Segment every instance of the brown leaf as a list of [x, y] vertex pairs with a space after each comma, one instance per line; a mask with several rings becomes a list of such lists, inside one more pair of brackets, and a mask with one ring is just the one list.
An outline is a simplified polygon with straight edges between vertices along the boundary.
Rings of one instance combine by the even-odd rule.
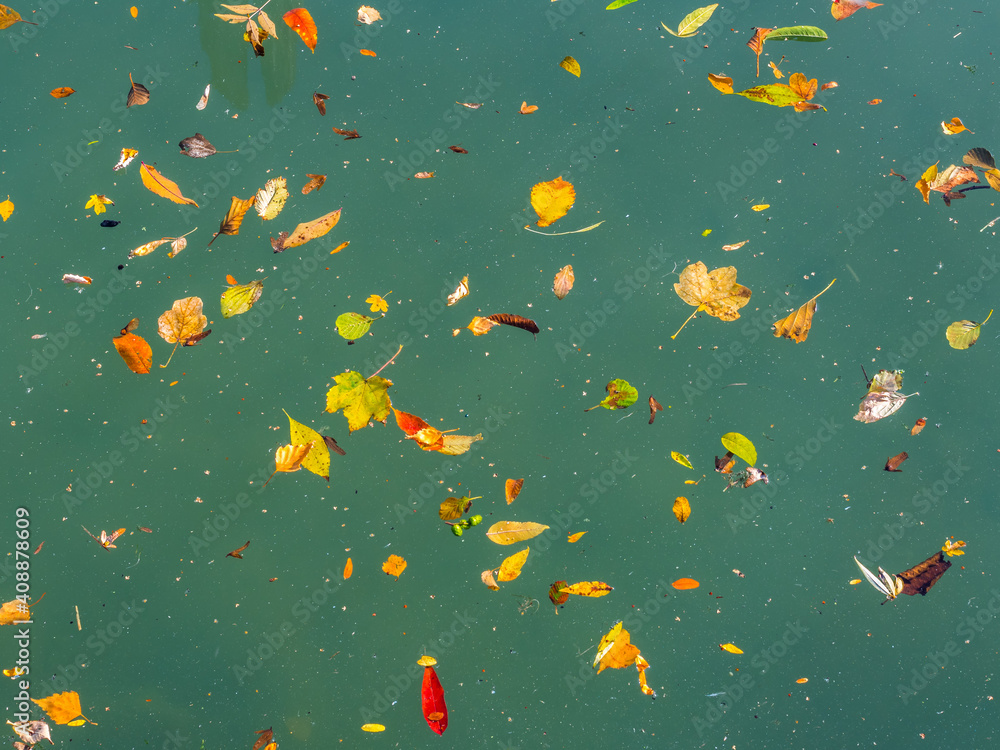
[[318, 92], [313, 92], [313, 101], [321, 116], [326, 116], [326, 106], [325, 102], [330, 98], [329, 96]]
[[910, 434], [914, 436], [920, 433], [926, 424], [926, 418], [919, 418], [911, 429]]
[[[288, 238], [283, 242], [282, 249], [296, 247], [304, 244], [309, 241], [323, 236], [327, 233], [339, 222], [342, 209], [338, 209], [312, 221], [299, 224]], [[281, 251], [275, 248], [275, 252]]]
[[249, 546], [250, 542], [249, 539], [244, 545], [234, 550], [227, 553], [226, 557], [233, 557], [239, 559], [243, 559], [242, 552]]
[[653, 396], [649, 396], [650, 418], [648, 424], [653, 424], [655, 418], [656, 412], [663, 411], [663, 407]]
[[754, 51], [757, 59], [757, 75], [759, 78], [759, 60], [766, 37], [774, 28], [759, 28], [755, 27], [753, 37], [746, 43], [749, 48]]
[[747, 488], [759, 481], [763, 481], [765, 484], [769, 484], [769, 477], [762, 471], [754, 467], [748, 467], [745, 471], [745, 478], [742, 484], [743, 488]]
[[53, 89], [50, 93], [50, 95], [56, 98], [64, 98], [69, 96], [76, 92], [75, 90], [69, 87], [58, 87], [60, 88]]
[[147, 103], [150, 98], [150, 94], [147, 88], [143, 85], [139, 83], [135, 83], [132, 79], [131, 73], [129, 73], [131, 87], [128, 93], [127, 98], [126, 108], [136, 105], [142, 105]]
[[289, 236], [288, 232], [280, 232], [277, 238], [272, 237], [270, 240], [274, 253], [281, 253], [285, 248], [285, 242]]
[[256, 731], [256, 734], [260, 735], [253, 746], [252, 750], [261, 750], [261, 748], [270, 743], [273, 738], [273, 728], [267, 728], [269, 729]]
[[361, 137], [356, 129], [354, 130], [346, 130], [333, 127], [332, 130], [336, 133], [340, 135], [345, 136], [344, 140], [356, 139]]
[[557, 299], [561, 300], [565, 298], [573, 287], [575, 279], [574, 273], [572, 265], [566, 265], [557, 273], [554, 280], [553, 291]]
[[905, 451], [887, 459], [885, 466], [885, 470], [891, 472], [900, 472], [899, 466], [908, 459], [908, 455]]
[[926, 594], [947, 570], [951, 565], [951, 561], [944, 559], [944, 551], [938, 551], [929, 558], [908, 570], [897, 574], [898, 578], [902, 579], [904, 583], [902, 593], [909, 595]]
[[304, 185], [301, 191], [303, 195], [307, 194], [314, 190], [317, 190], [322, 187], [326, 180], [326, 175], [316, 175], [307, 173], [306, 176], [310, 178], [308, 183]]
[[458, 154], [468, 154], [469, 152], [465, 149], [461, 147], [456, 145], [452, 145], [452, 146], [447, 147], [452, 151]]
[[717, 456], [715, 458], [715, 470], [719, 473], [726, 474], [730, 474], [732, 469], [735, 464], [734, 454], [730, 451], [726, 451], [728, 452], [721, 458]]
[[182, 140], [179, 145], [182, 154], [186, 155], [193, 158], [203, 158], [216, 154], [216, 149], [201, 133], [196, 133], [196, 135]]
[[553, 604], [557, 607], [564, 604], [569, 599], [569, 594], [561, 591], [568, 585], [568, 581], [557, 581], [552, 584], [548, 593], [549, 597]]
[[793, 340], [797, 343], [805, 342], [809, 332], [814, 314], [817, 308], [816, 299], [832, 286], [836, 278], [826, 288], [784, 319], [778, 321], [773, 324], [775, 337], [783, 337]]
[[43, 721], [37, 720], [35, 721], [23, 721], [12, 724], [12, 730], [27, 744], [19, 743], [12, 743], [16, 746], [27, 749], [30, 746], [39, 743], [44, 739], [53, 744], [50, 733], [50, 727]]
[[996, 164], [993, 156], [987, 149], [978, 147], [969, 150], [963, 158], [963, 163], [973, 166], [977, 166], [987, 170], [996, 168]]
[[517, 498], [520, 493], [524, 483], [524, 478], [518, 479], [507, 479], [505, 483], [505, 496], [507, 504], [510, 505]]
[[238, 235], [241, 224], [246, 214], [255, 202], [255, 198], [242, 200], [235, 196], [231, 197], [231, 205], [220, 225], [219, 231], [214, 234], [212, 240], [207, 244], [211, 245], [215, 238], [221, 234], [232, 235]]
[[134, 318], [122, 329], [119, 337], [113, 338], [113, 343], [116, 349], [131, 371], [140, 374], [149, 374], [152, 362], [152, 353], [150, 345], [141, 337], [130, 332], [138, 326], [138, 319]]
[[346, 451], [338, 445], [335, 439], [329, 436], [323, 435], [323, 439], [328, 449], [342, 456], [346, 455]]
[[510, 314], [494, 314], [485, 317], [494, 322], [501, 324], [520, 328], [530, 332], [534, 335], [536, 339], [539, 332], [539, 328], [534, 321], [518, 315]]

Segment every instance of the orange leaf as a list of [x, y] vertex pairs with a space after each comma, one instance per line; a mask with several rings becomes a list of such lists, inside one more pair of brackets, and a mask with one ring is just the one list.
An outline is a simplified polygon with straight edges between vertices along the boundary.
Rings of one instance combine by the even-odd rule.
[[230, 235], [238, 235], [243, 220], [248, 211], [255, 203], [255, 198], [243, 200], [235, 196], [231, 196], [231, 204], [226, 215], [220, 224], [219, 230], [208, 244], [211, 245], [215, 238], [221, 234]]
[[134, 82], [129, 72], [130, 83], [131, 87], [127, 95], [127, 99], [126, 108], [136, 105], [142, 105], [147, 103], [150, 98], [150, 92], [144, 85]]
[[831, 14], [837, 21], [845, 19], [862, 8], [872, 9], [883, 4], [867, 1], [869, 0], [833, 0], [831, 7]]
[[598, 675], [606, 668], [622, 668], [632, 665], [640, 655], [639, 649], [630, 643], [630, 635], [622, 626], [622, 622], [618, 622], [602, 639], [598, 647], [597, 655], [593, 666], [598, 668]]
[[140, 175], [144, 186], [152, 192], [176, 203], [198, 206], [195, 201], [183, 196], [177, 184], [160, 174], [156, 169], [141, 162]]
[[493, 327], [500, 324], [485, 317], [475, 316], [468, 326], [468, 329], [472, 331], [475, 336], [487, 334]]
[[56, 724], [67, 724], [82, 715], [81, 706], [79, 696], [74, 690], [56, 694], [45, 698], [31, 700], [41, 707]]
[[680, 496], [675, 499], [673, 506], [673, 512], [679, 522], [683, 524], [689, 517], [691, 512], [689, 501], [684, 496]]
[[302, 461], [312, 448], [312, 443], [301, 445], [290, 444], [277, 448], [275, 453], [276, 472], [294, 472], [300, 470]]
[[558, 300], [564, 299], [573, 288], [575, 277], [572, 265], [566, 265], [557, 273], [554, 279], [553, 291]]
[[788, 84], [793, 90], [805, 100], [811, 99], [816, 94], [818, 82], [817, 79], [807, 79], [802, 73], [794, 73], [789, 77]]
[[867, 104], [872, 105], [877, 105], [883, 102], [882, 101], [881, 99], [872, 99], [867, 102]]
[[[526, 101], [523, 101], [519, 111], [520, 114], [528, 114], [534, 112], [538, 110], [538, 106], [534, 105], [528, 105]], [[469, 106], [468, 104], [463, 106]]]
[[910, 434], [915, 436], [920, 433], [926, 424], [926, 418], [919, 418], [911, 429]]
[[399, 427], [406, 433], [408, 437], [415, 434], [420, 431], [430, 427], [425, 421], [415, 415], [394, 409], [396, 420]]
[[505, 496], [508, 505], [512, 503], [518, 496], [524, 484], [524, 478], [518, 479], [507, 479], [505, 483]]
[[578, 541], [584, 535], [589, 532], [583, 531], [584, 532], [579, 532], [572, 534], [568, 536], [568, 543], [574, 543]]
[[133, 372], [140, 374], [149, 374], [152, 362], [152, 353], [150, 345], [141, 337], [130, 332], [138, 326], [138, 319], [132, 319], [126, 327], [122, 329], [119, 337], [113, 338], [113, 343], [116, 349], [127, 365]]
[[363, 55], [372, 57], [376, 57], [377, 56], [375, 52], [371, 50], [365, 49], [360, 49], [359, 52]]
[[310, 178], [308, 183], [302, 188], [302, 194], [309, 194], [312, 190], [321, 188], [326, 180], [326, 175], [315, 175], [306, 173], [306, 177]]
[[731, 77], [714, 74], [709, 74], [708, 78], [711, 84], [723, 94], [733, 94], [734, 90], [732, 86], [733, 80]]
[[800, 678], [796, 680], [796, 683], [800, 684], [804, 684], [808, 682], [808, 678]]
[[53, 89], [49, 94], [55, 98], [64, 98], [69, 96], [76, 92], [75, 90], [69, 87], [61, 87]]
[[353, 566], [352, 559], [349, 557], [346, 562], [343, 574], [344, 581], [350, 578], [353, 572]]
[[0, 625], [12, 624], [25, 621], [31, 619], [31, 613], [28, 605], [17, 598], [8, 602], [3, 603], [0, 609]]
[[570, 594], [588, 597], [601, 597], [611, 592], [614, 588], [604, 582], [596, 581], [589, 582], [580, 582], [560, 589], [560, 593]]
[[757, 75], [759, 78], [759, 58], [762, 52], [763, 45], [768, 34], [775, 29], [771, 28], [754, 28], [755, 33], [747, 43], [748, 47], [755, 52], [757, 60]]
[[540, 227], [545, 227], [552, 224], [567, 213], [575, 201], [575, 189], [573, 185], [559, 177], [553, 180], [536, 184], [531, 191], [531, 203], [539, 218], [536, 225]]
[[799, 343], [805, 342], [809, 332], [814, 314], [817, 308], [816, 299], [832, 286], [836, 278], [825, 289], [782, 320], [776, 321], [773, 325], [775, 337], [784, 337]]
[[557, 581], [551, 585], [548, 595], [553, 604], [557, 607], [565, 603], [568, 599], [569, 595], [562, 592], [562, 588], [567, 585], [567, 581]]
[[393, 554], [382, 564], [382, 568], [385, 573], [389, 575], [394, 575], [397, 579], [405, 569], [407, 565], [406, 561], [401, 557]]
[[736, 654], [740, 654], [745, 653], [734, 644], [728, 643], [726, 644], [719, 644], [720, 648], [721, 649], [730, 653]]
[[948, 121], [942, 121], [941, 126], [945, 135], [952, 135], [960, 133], [964, 131], [974, 134], [974, 132], [966, 128], [960, 118], [955, 117]]
[[283, 17], [284, 22], [298, 34], [309, 49], [314, 53], [317, 42], [317, 29], [312, 17], [308, 10], [304, 8], [297, 8], [284, 13]]
[[681, 578], [671, 584], [675, 589], [682, 590], [688, 590], [697, 588], [701, 585], [696, 580], [688, 578]]

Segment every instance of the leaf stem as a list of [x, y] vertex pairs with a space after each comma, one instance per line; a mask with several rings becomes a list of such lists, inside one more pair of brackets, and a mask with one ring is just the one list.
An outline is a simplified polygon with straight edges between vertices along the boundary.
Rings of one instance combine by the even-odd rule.
[[384, 364], [374, 373], [370, 376], [366, 380], [373, 378], [381, 372], [390, 364], [391, 365], [403, 348], [403, 345], [400, 345], [396, 353]]
[[254, 18], [252, 17], [258, 14], [268, 5], [271, 0], [266, 0], [266, 2], [261, 6], [253, 13], [248, 16], [248, 20]]
[[985, 325], [985, 324], [989, 319], [991, 316], [993, 312], [992, 308], [988, 316], [987, 317], [980, 325]]
[[166, 368], [169, 364], [172, 359], [172, 357], [179, 345], [180, 345], [181, 341], [182, 340], [178, 339], [175, 344], [175, 346], [171, 353], [170, 357], [168, 357], [167, 363], [159, 365], [162, 368]]
[[816, 300], [820, 296], [826, 292], [835, 282], [837, 278], [834, 278], [822, 291], [809, 300], [809, 302]]
[[702, 306], [700, 304], [695, 310], [689, 317], [682, 325], [675, 334], [671, 335], [671, 340], [676, 339], [676, 337], [687, 324], [698, 312], [702, 310]]

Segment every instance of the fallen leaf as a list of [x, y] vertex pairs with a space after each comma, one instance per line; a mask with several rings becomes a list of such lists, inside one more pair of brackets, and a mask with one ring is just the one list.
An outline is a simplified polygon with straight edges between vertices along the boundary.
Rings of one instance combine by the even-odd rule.
[[637, 0], [613, 0], [606, 8], [606, 10], [614, 10], [622, 7], [636, 1]]
[[676, 451], [671, 451], [671, 458], [676, 462], [689, 469], [693, 469], [694, 468], [687, 456], [684, 455]]
[[494, 524], [486, 531], [486, 537], [495, 543], [503, 545], [508, 545], [534, 538], [549, 528], [547, 525], [531, 522], [500, 521]]
[[733, 644], [728, 643], [726, 644], [719, 644], [720, 648], [721, 649], [730, 653], [737, 654], [743, 654], [743, 651]]
[[994, 158], [988, 150], [984, 148], [974, 148], [969, 150], [963, 158], [963, 163], [973, 166], [977, 166], [986, 170], [996, 169], [996, 164]]
[[388, 558], [382, 565], [382, 570], [388, 575], [393, 575], [398, 579], [407, 566], [406, 562], [402, 557], [392, 554]]
[[247, 549], [250, 543], [249, 539], [244, 545], [232, 551], [227, 553], [226, 557], [232, 557], [238, 559], [243, 559], [242, 552]]
[[127, 95], [126, 104], [126, 108], [136, 105], [144, 105], [150, 100], [150, 92], [145, 86], [139, 83], [135, 83], [132, 78], [131, 73], [129, 73], [130, 83], [130, 89]]
[[785, 318], [773, 323], [774, 337], [784, 337], [799, 343], [804, 342], [808, 335], [814, 314], [817, 308], [816, 299], [831, 287], [836, 280], [835, 278], [827, 287]]
[[560, 67], [579, 78], [581, 75], [581, 68], [579, 63], [571, 56], [566, 56], [559, 64]]
[[953, 135], [958, 134], [964, 131], [974, 134], [974, 132], [966, 128], [966, 127], [959, 118], [955, 117], [948, 121], [942, 121], [941, 126], [945, 135]]
[[444, 691], [432, 664], [425, 664], [423, 679], [421, 689], [421, 702], [422, 712], [431, 730], [441, 736], [448, 726], [448, 716], [444, 696]]
[[500, 313], [482, 317], [477, 316], [473, 318], [468, 327], [475, 335], [482, 335], [489, 332], [495, 326], [501, 324], [516, 327], [530, 332], [537, 337], [539, 330], [538, 325], [532, 320], [518, 315], [510, 314]]
[[671, 584], [675, 589], [682, 590], [688, 590], [697, 588], [701, 585], [696, 580], [688, 578], [682, 578], [675, 581]]
[[[65, 283], [75, 283], [88, 286], [93, 283], [93, 279], [88, 276], [84, 276], [68, 273], [63, 275], [61, 280]], [[35, 335], [31, 338], [44, 338], [44, 336]]]
[[283, 243], [283, 249], [301, 246], [311, 240], [324, 236], [338, 223], [341, 217], [342, 207], [309, 222], [299, 224], [292, 233]]
[[765, 210], [770, 207], [770, 204], [759, 204], [751, 206], [751, 209], [756, 212], [760, 212]]
[[761, 28], [755, 27], [753, 37], [745, 44], [756, 54], [757, 66], [756, 73], [759, 78], [759, 59], [762, 52], [763, 46], [767, 36], [774, 29], [768, 28]]
[[372, 7], [362, 5], [358, 10], [358, 21], [363, 24], [370, 25], [379, 20], [382, 20], [380, 13]]
[[321, 116], [326, 116], [326, 106], [325, 102], [330, 98], [329, 96], [318, 92], [314, 92], [312, 97], [313, 101]]
[[271, 479], [277, 472], [290, 473], [298, 471], [302, 468], [302, 463], [312, 448], [312, 444], [289, 444], [275, 449], [275, 470], [264, 484], [265, 488]]
[[30, 605], [16, 598], [8, 602], [3, 603], [0, 607], [0, 625], [8, 625], [26, 621], [31, 619], [32, 615], [30, 611]]
[[486, 317], [475, 316], [467, 327], [475, 336], [483, 335], [487, 333], [499, 324]]
[[457, 145], [452, 145], [447, 148], [455, 153], [460, 154], [468, 154], [469, 152], [465, 149]]
[[560, 589], [560, 593], [562, 593], [593, 598], [602, 597], [613, 591], [613, 587], [601, 581], [585, 581], [566, 586]]
[[146, 188], [159, 196], [164, 197], [176, 203], [190, 205], [198, 207], [197, 203], [193, 200], [183, 196], [177, 184], [162, 175], [154, 168], [141, 162], [140, 173], [141, 180]]
[[575, 279], [574, 273], [572, 265], [565, 265], [555, 276], [553, 286], [553, 291], [557, 299], [561, 300], [565, 298], [573, 287]]
[[[529, 114], [534, 112], [538, 110], [538, 106], [534, 105], [528, 105], [526, 101], [523, 101], [519, 111], [520, 114]], [[469, 106], [468, 104], [463, 106]]]
[[285, 23], [297, 33], [308, 48], [314, 53], [317, 42], [317, 29], [312, 17], [308, 10], [304, 8], [296, 8], [285, 13], [282, 17]]
[[713, 86], [723, 94], [734, 94], [734, 90], [732, 86], [733, 80], [731, 77], [714, 74], [709, 74], [708, 79]]
[[212, 240], [208, 243], [209, 247], [220, 234], [230, 235], [238, 235], [242, 223], [246, 214], [255, 204], [256, 199], [252, 198], [244, 200], [232, 195], [231, 200], [231, 204], [224, 218], [220, 224], [219, 231], [214, 234]]
[[531, 548], [525, 548], [525, 549], [505, 559], [498, 570], [497, 581], [502, 582], [510, 581], [515, 579], [520, 575], [522, 567], [525, 564]]
[[903, 462], [907, 460], [909, 456], [905, 451], [898, 454], [887, 459], [885, 466], [885, 471], [892, 472], [901, 472], [901, 469], [898, 468]]
[[919, 418], [911, 429], [910, 434], [914, 436], [920, 433], [923, 429], [926, 424], [926, 418]]
[[755, 447], [751, 441], [740, 433], [731, 432], [721, 436], [721, 442], [730, 454], [735, 455], [743, 459], [748, 465], [753, 466], [757, 463], [757, 453]]
[[635, 403], [638, 397], [638, 391], [626, 381], [622, 379], [614, 379], [607, 384], [605, 388], [608, 395], [597, 405], [584, 410], [589, 411], [601, 407], [611, 410], [616, 410], [628, 408]]
[[553, 180], [536, 184], [532, 189], [530, 198], [532, 206], [539, 218], [536, 225], [540, 227], [545, 227], [550, 225], [567, 213], [575, 201], [575, 190], [573, 185], [559, 177]]
[[769, 477], [762, 471], [752, 466], [751, 466], [743, 471], [744, 478], [742, 484], [742, 488], [748, 488], [759, 481], [763, 481], [765, 484], [769, 484]]
[[139, 152], [135, 149], [123, 148], [121, 150], [119, 161], [113, 168], [114, 172], [127, 167]]
[[470, 498], [464, 496], [460, 498], [456, 497], [448, 497], [440, 504], [439, 511], [439, 516], [441, 520], [450, 521], [458, 519], [471, 509], [473, 500], [480, 499], [480, 497]]
[[942, 551], [949, 556], [958, 556], [966, 554], [961, 550], [967, 544], [963, 541], [957, 541], [953, 542], [947, 539], [942, 549]]
[[507, 479], [505, 483], [505, 496], [507, 504], [510, 505], [517, 498], [520, 493], [524, 483], [524, 478], [518, 479]]
[[344, 140], [356, 139], [361, 137], [356, 129], [354, 130], [347, 130], [334, 127], [331, 129], [337, 134], [345, 136]]
[[8, 199], [0, 203], [0, 217], [5, 222], [13, 213], [15, 206], [10, 200], [8, 195]]
[[867, 104], [874, 106], [878, 105], [882, 103], [882, 99], [872, 99], [867, 102]]
[[483, 103], [469, 103], [455, 102], [458, 104], [469, 109], [477, 110], [483, 106]]
[[378, 55], [374, 51], [367, 49], [359, 49], [359, 53], [362, 55], [371, 57], [375, 57]]
[[200, 111], [206, 109], [209, 99], [211, 86], [210, 84], [206, 86], [203, 94], [200, 98], [199, 101], [196, 105], [196, 109]]
[[956, 321], [949, 325], [946, 331], [946, 336], [949, 343], [952, 348], [962, 350], [970, 348], [977, 342], [981, 332], [981, 327], [988, 321], [992, 314], [992, 309], [986, 319], [981, 323], [977, 323], [968, 320]]
[[568, 536], [568, 543], [575, 543], [587, 533], [587, 531], [582, 531], [584, 532], [579, 532], [572, 534]]
[[864, 8], [871, 9], [881, 6], [881, 3], [870, 2], [869, 0], [833, 0], [831, 7], [831, 13], [837, 21], [845, 19], [854, 13]]
[[362, 731], [373, 733], [376, 733], [385, 731], [386, 727], [383, 725], [375, 723], [367, 723], [361, 726]]
[[[253, 746], [252, 750], [260, 750], [271, 742], [273, 738], [273, 727], [265, 730], [259, 730], [255, 732], [259, 736]], [[238, 7], [253, 7], [251, 6], [235, 6]], [[232, 9], [233, 6], [223, 6]]]
[[288, 197], [286, 177], [270, 178], [262, 188], [257, 191], [254, 201], [254, 209], [263, 220], [272, 220], [281, 212]]
[[455, 304], [460, 300], [467, 296], [470, 292], [468, 284], [468, 275], [464, 276], [454, 292], [447, 296], [447, 305], [451, 306]]
[[490, 569], [481, 572], [481, 579], [486, 586], [491, 590], [496, 591], [500, 588], [495, 579], [494, 574], [494, 570]]
[[735, 464], [735, 460], [731, 451], [729, 451], [720, 459], [717, 455], [715, 458], [715, 470], [719, 473], [726, 474], [730, 474]]
[[349, 341], [352, 342], [364, 336], [369, 330], [372, 323], [384, 317], [384, 315], [377, 318], [373, 318], [360, 313], [348, 312], [338, 316], [335, 322], [338, 334]]
[[[344, 241], [332, 250], [331, 250], [329, 254], [335, 254], [348, 247], [351, 241]], [[284, 234], [287, 238], [287, 233], [281, 233]]]
[[663, 407], [659, 402], [655, 400], [653, 396], [649, 397], [650, 418], [648, 424], [653, 424], [655, 416], [658, 411], [663, 411]]
[[745, 240], [734, 244], [721, 246], [724, 251], [733, 251], [739, 249], [749, 242], [749, 240]]
[[695, 36], [700, 28], [709, 20], [714, 11], [718, 7], [718, 3], [708, 6], [696, 9], [683, 18], [679, 24], [676, 32], [662, 22], [660, 23], [666, 31], [673, 36], [683, 38]]
[[293, 419], [287, 412], [283, 410], [290, 423], [290, 442], [295, 445], [308, 445], [312, 447], [301, 461], [301, 467], [328, 481], [330, 476], [330, 455], [326, 440], [315, 430]]
[[152, 351], [150, 345], [141, 337], [130, 332], [137, 328], [139, 323], [138, 319], [134, 318], [122, 329], [118, 337], [113, 338], [113, 343], [116, 349], [131, 371], [140, 374], [149, 374], [152, 362]]
[[675, 499], [673, 506], [673, 512], [679, 522], [683, 524], [690, 517], [691, 509], [688, 499], [682, 496], [680, 496]]
[[804, 684], [808, 682], [808, 678], [800, 678], [796, 680], [797, 685], [798, 684]]
[[432, 427], [422, 419], [414, 415], [394, 409], [397, 424], [406, 434], [406, 438], [413, 440], [425, 451], [436, 451], [446, 455], [460, 455], [468, 451], [473, 443], [483, 439], [482, 434], [467, 436], [447, 434]]
[[92, 194], [85, 205], [85, 209], [93, 209], [95, 215], [99, 215], [102, 213], [106, 212], [105, 205], [114, 205], [113, 201], [104, 195]]
[[621, 620], [601, 639], [597, 649], [597, 654], [593, 663], [599, 674], [606, 668], [624, 668], [634, 664], [638, 670], [640, 688], [643, 694], [656, 698], [655, 691], [648, 687], [645, 671], [649, 666], [648, 662], [642, 657], [637, 647], [630, 643], [630, 635], [628, 631], [623, 629]]
[[181, 153], [193, 158], [205, 158], [217, 153], [215, 148], [201, 133], [196, 133], [195, 136], [186, 138], [179, 142]]
[[352, 559], [348, 556], [343, 572], [343, 579], [347, 580], [351, 578], [353, 571], [353, 564]]
[[[39, 699], [31, 699], [41, 707], [56, 724], [68, 724], [75, 719], [82, 716], [79, 694], [74, 691], [67, 691]], [[88, 723], [90, 720], [83, 717]]]
[[[28, 745], [35, 745], [43, 740], [48, 740], [50, 744], [54, 744], [51, 738], [50, 727], [44, 721], [36, 720], [34, 721], [23, 721], [11, 724], [12, 730], [18, 735], [21, 740]], [[27, 746], [23, 745], [17, 750], [27, 750]], [[15, 746], [19, 744], [14, 742]]]
[[363, 428], [372, 420], [385, 423], [391, 410], [391, 404], [387, 391], [392, 384], [390, 380], [376, 376], [366, 379], [356, 372], [349, 371], [335, 376], [335, 385], [328, 391], [326, 411], [332, 413], [342, 410], [348, 421], [350, 433]]
[[561, 589], [567, 585], [567, 581], [557, 581], [551, 585], [548, 594], [551, 602], [557, 607], [565, 604], [569, 597], [569, 594], [561, 592]]
[[326, 180], [326, 175], [316, 175], [307, 173], [306, 175], [309, 179], [309, 182], [300, 190], [303, 195], [310, 193], [311, 191], [320, 189], [324, 184]]
[[9, 7], [0, 5], [0, 30], [7, 28], [18, 22], [23, 22], [32, 25], [38, 25], [37, 23], [25, 20], [15, 11]]
[[414, 174], [414, 178], [421, 179], [426, 179], [433, 178], [435, 173], [431, 172], [421, 171], [423, 172], [418, 172]]
[[169, 343], [174, 343], [175, 347], [163, 368], [168, 366], [176, 349], [182, 344], [186, 346], [194, 346], [211, 331], [203, 332], [207, 322], [207, 317], [202, 314], [203, 302], [200, 297], [193, 296], [174, 301], [171, 309], [162, 313], [158, 320], [158, 334]]
[[687, 323], [698, 311], [705, 311], [710, 315], [724, 321], [733, 321], [740, 317], [738, 310], [747, 304], [752, 294], [748, 288], [736, 283], [737, 272], [734, 266], [718, 268], [709, 273], [705, 264], [699, 261], [686, 267], [679, 276], [679, 282], [674, 285], [675, 291], [684, 302], [697, 308], [671, 338], [675, 338]]
[[862, 401], [859, 410], [853, 419], [866, 423], [872, 423], [895, 413], [905, 402], [908, 396], [899, 392], [902, 382], [902, 371], [895, 371], [879, 370], [870, 383], [868, 392]]
[[49, 94], [55, 98], [65, 98], [70, 96], [76, 91], [69, 87], [60, 87], [53, 89]]

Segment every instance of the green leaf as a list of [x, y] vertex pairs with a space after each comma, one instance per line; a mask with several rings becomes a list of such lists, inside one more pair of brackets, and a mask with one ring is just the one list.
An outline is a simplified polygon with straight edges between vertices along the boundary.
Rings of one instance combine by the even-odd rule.
[[784, 27], [772, 30], [766, 37], [767, 41], [775, 41], [788, 40], [793, 41], [816, 42], [828, 40], [827, 34], [823, 30], [813, 26], [794, 26], [792, 27]]
[[666, 31], [675, 37], [686, 38], [696, 36], [698, 29], [708, 21], [718, 6], [718, 3], [712, 5], [696, 9], [683, 18], [678, 27], [677, 33], [661, 22], [661, 24]]
[[607, 384], [606, 389], [608, 394], [602, 402], [596, 406], [584, 410], [589, 411], [597, 408], [600, 406], [610, 410], [621, 409], [627, 408], [635, 403], [638, 397], [638, 391], [626, 381], [621, 379], [615, 379]]
[[372, 318], [359, 313], [349, 312], [340, 315], [336, 320], [336, 325], [339, 335], [348, 340], [353, 341], [365, 335], [374, 321], [382, 318]]
[[776, 83], [767, 85], [759, 86], [735, 93], [751, 100], [776, 106], [793, 106], [804, 99], [787, 84]]
[[721, 441], [724, 447], [733, 454], [743, 459], [750, 466], [755, 466], [757, 459], [757, 455], [756, 448], [749, 439], [738, 433], [732, 432], [726, 434], [721, 437]]
[[319, 476], [329, 481], [330, 465], [330, 454], [325, 441], [321, 435], [311, 428], [294, 420], [287, 412], [283, 410], [290, 422], [291, 444], [296, 445], [312, 444], [312, 448], [301, 463], [302, 467]]
[[993, 311], [991, 310], [986, 320], [981, 323], [965, 320], [953, 322], [946, 330], [946, 336], [951, 347], [956, 349], [963, 350], [968, 349], [976, 343], [981, 333], [981, 326], [987, 322]]
[[636, 1], [637, 0], [616, 0], [606, 7], [606, 10], [612, 10], [617, 9]]
[[235, 315], [242, 314], [250, 310], [262, 294], [263, 284], [263, 279], [253, 281], [247, 284], [231, 286], [221, 295], [221, 308], [224, 318], [229, 318]]
[[690, 469], [694, 468], [689, 459], [684, 455], [680, 453], [675, 451], [671, 451], [671, 458], [676, 462]]
[[391, 409], [391, 404], [387, 390], [393, 383], [385, 378], [374, 376], [366, 380], [357, 372], [349, 371], [335, 376], [336, 385], [328, 391], [326, 411], [333, 413], [341, 409], [348, 420], [350, 432], [355, 431], [364, 427], [373, 419], [385, 423]]

